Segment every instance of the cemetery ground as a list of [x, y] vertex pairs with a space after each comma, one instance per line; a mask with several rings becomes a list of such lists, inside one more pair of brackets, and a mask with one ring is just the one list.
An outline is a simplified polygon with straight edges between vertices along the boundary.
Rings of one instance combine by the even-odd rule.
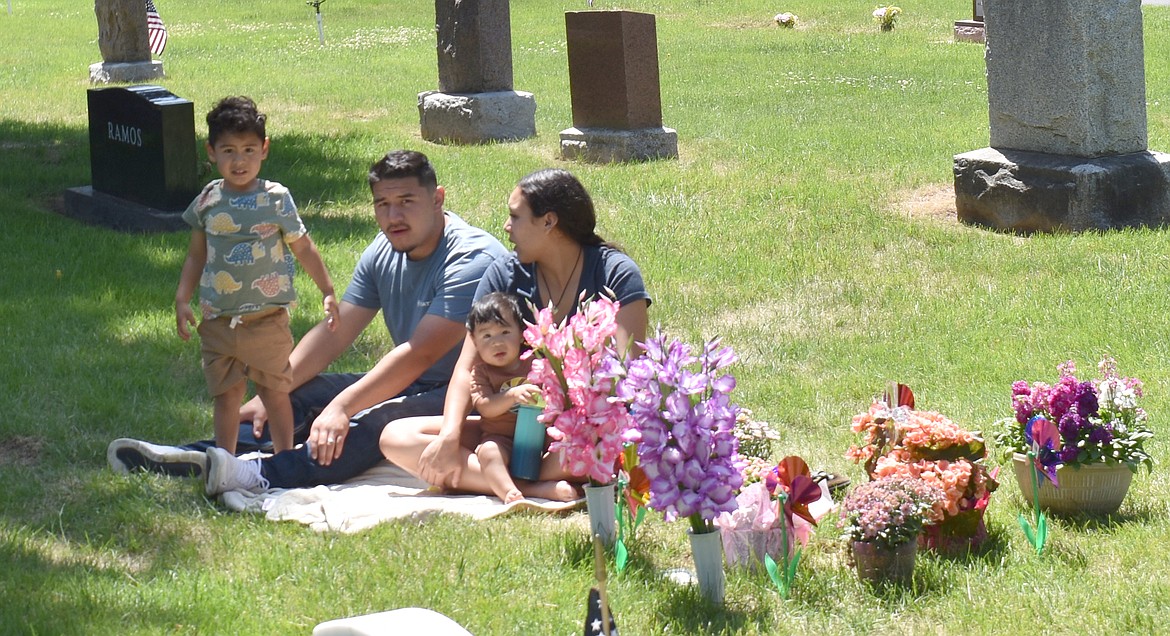
[[[1170, 234], [1156, 229], [1021, 237], [960, 225], [947, 205], [953, 155], [988, 145], [987, 99], [982, 47], [952, 42], [952, 22], [971, 16], [967, 0], [907, 0], [895, 31], [882, 34], [870, 18], [873, 5], [850, 0], [630, 1], [619, 8], [657, 13], [664, 125], [678, 130], [680, 160], [621, 165], [566, 164], [557, 159], [558, 131], [571, 126], [563, 11], [586, 9], [586, 2], [516, 1], [511, 8], [516, 88], [537, 96], [537, 138], [487, 146], [442, 146], [420, 140], [416, 94], [437, 87], [432, 3], [397, 0], [337, 0], [323, 5], [326, 45], [319, 46], [311, 9], [293, 1], [163, 2], [157, 4], [170, 31], [163, 87], [194, 102], [201, 145], [206, 110], [224, 94], [250, 94], [270, 116], [271, 155], [261, 174], [289, 185], [340, 291], [375, 228], [364, 174], [370, 163], [390, 148], [416, 148], [431, 156], [448, 191], [448, 207], [501, 237], [507, 192], [528, 171], [553, 164], [575, 171], [595, 196], [603, 235], [622, 244], [641, 266], [654, 299], [651, 322], [694, 342], [718, 334], [738, 352], [736, 400], [781, 432], [777, 451], [861, 481], [862, 471], [845, 460], [850, 420], [892, 378], [913, 386], [920, 408], [940, 411], [967, 428], [989, 431], [1008, 414], [1011, 381], [1055, 378], [1055, 365], [1070, 358], [1088, 370], [1106, 353], [1145, 382], [1156, 469], [1138, 474], [1122, 509], [1114, 517], [1056, 519], [1048, 553], [1037, 558], [1015, 522], [1024, 505], [1009, 468], [990, 503], [987, 549], [961, 559], [922, 554], [912, 588], [872, 590], [857, 583], [832, 518], [824, 520], [805, 554], [791, 598], [782, 601], [764, 576], [729, 571], [726, 606], [717, 609], [660, 576], [664, 569], [690, 565], [683, 524], [649, 520], [634, 544], [630, 569], [610, 579], [611, 604], [623, 634], [944, 633], [1153, 633], [1170, 621], [1170, 470]], [[106, 443], [123, 435], [172, 444], [206, 437], [212, 424], [196, 346], [174, 336], [173, 295], [187, 240], [185, 233], [131, 235], [83, 225], [56, 214], [64, 189], [89, 183], [86, 106], [87, 66], [99, 59], [92, 5], [13, 0], [11, 15], [0, 13], [0, 186], [4, 235], [0, 272], [0, 632], [21, 634], [303, 634], [323, 620], [409, 606], [430, 607], [477, 634], [578, 634], [593, 573], [584, 513], [561, 518], [517, 515], [480, 523], [450, 517], [386, 524], [356, 535], [316, 534], [302, 526], [223, 511], [192, 481], [109, 471]], [[1170, 151], [1170, 7], [1144, 7], [1149, 148]], [[374, 324], [334, 368], [365, 371], [391, 344]], [[309, 278], [300, 276], [292, 329], [299, 337], [319, 318], [320, 297]], [[784, 10], [800, 16], [796, 30], [778, 29], [771, 17]]]

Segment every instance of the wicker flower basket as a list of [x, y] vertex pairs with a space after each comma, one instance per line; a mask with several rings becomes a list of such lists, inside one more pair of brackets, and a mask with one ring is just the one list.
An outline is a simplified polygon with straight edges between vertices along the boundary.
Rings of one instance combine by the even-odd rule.
[[[1076, 513], [1109, 514], [1115, 513], [1123, 502], [1132, 481], [1133, 473], [1126, 464], [1101, 464], [1077, 466], [1062, 466], [1057, 471], [1058, 488], [1053, 486], [1047, 479], [1042, 479], [1039, 490], [1040, 506], [1055, 513]], [[1027, 456], [1018, 453], [1013, 455], [1013, 466], [1017, 481], [1027, 503], [1033, 506], [1033, 496]]]

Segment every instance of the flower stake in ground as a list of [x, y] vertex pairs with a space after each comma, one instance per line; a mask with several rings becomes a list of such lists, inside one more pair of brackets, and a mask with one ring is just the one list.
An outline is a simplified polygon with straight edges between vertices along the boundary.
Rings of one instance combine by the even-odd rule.
[[[650, 494], [649, 507], [662, 512], [668, 523], [682, 517], [690, 522], [693, 546], [696, 537], [708, 535], [718, 542], [713, 521], [720, 513], [733, 511], [738, 506], [734, 496], [742, 482], [737, 440], [733, 432], [739, 407], [730, 402], [730, 392], [735, 388], [735, 378], [722, 371], [738, 359], [730, 348], [721, 347], [718, 339], [707, 342], [696, 357], [689, 345], [677, 340], [668, 340], [660, 333], [643, 344], [645, 355], [629, 363], [627, 376], [619, 383], [618, 397], [629, 402], [634, 425], [625, 434], [626, 441], [636, 444], [639, 462], [649, 480]], [[722, 602], [722, 556], [718, 561], [718, 572], [706, 572], [698, 565], [700, 586], [709, 601]]]
[[[623, 365], [615, 349], [616, 317], [619, 307], [617, 301], [602, 298], [580, 304], [577, 312], [558, 325], [550, 308], [541, 309], [536, 316], [536, 321], [525, 329], [524, 338], [533, 350], [525, 354], [534, 357], [527, 380], [541, 386], [545, 407], [538, 419], [549, 427], [548, 433], [552, 440], [548, 451], [560, 454], [562, 466], [571, 475], [588, 478], [593, 486], [609, 486], [613, 483], [615, 466], [622, 449], [622, 435], [631, 423], [624, 401], [614, 396], [618, 381], [624, 374]], [[594, 534], [600, 532], [605, 543], [611, 546], [617, 537], [611, 491], [607, 511], [603, 514], [590, 513]]]
[[782, 597], [787, 598], [792, 586], [800, 560], [802, 548], [807, 541], [807, 534], [798, 543], [792, 539], [796, 536], [795, 519], [799, 517], [815, 527], [817, 520], [809, 510], [809, 505], [821, 499], [822, 491], [813, 481], [807, 464], [801, 457], [788, 456], [777, 467], [774, 480], [765, 480], [766, 486], [778, 500], [781, 513], [778, 520], [782, 533], [781, 561], [777, 563], [768, 552], [764, 555], [767, 572]]
[[1031, 445], [1027, 455], [1029, 462], [1031, 485], [1033, 494], [1035, 526], [1021, 513], [1018, 520], [1028, 540], [1038, 555], [1042, 553], [1047, 539], [1047, 520], [1040, 506], [1039, 490], [1041, 479], [1046, 477], [1057, 487], [1056, 466], [1059, 460], [1060, 439], [1056, 428], [1045, 416], [1033, 416], [1025, 429]]
[[858, 463], [863, 463], [871, 479], [894, 476], [925, 480], [942, 491], [944, 497], [932, 508], [923, 539], [925, 547], [946, 551], [961, 551], [978, 547], [987, 536], [983, 518], [992, 492], [997, 488], [996, 471], [989, 471], [983, 462], [986, 455], [985, 443], [978, 434], [964, 429], [937, 412], [914, 410], [912, 394], [901, 385], [896, 385], [886, 399], [897, 400], [898, 406], [892, 406], [883, 400], [873, 401], [868, 412], [853, 417], [853, 430], [863, 436], [861, 443], [850, 448], [845, 456]]
[[649, 500], [649, 481], [643, 469], [639, 466], [635, 444], [626, 444], [620, 457], [621, 467], [618, 473], [618, 492], [621, 499], [617, 508], [618, 534], [615, 546], [615, 559], [618, 573], [623, 572], [628, 563], [628, 542], [632, 540], [645, 517], [646, 507]]
[[882, 6], [875, 8], [872, 14], [875, 21], [878, 22], [882, 31], [891, 31], [895, 25], [897, 17], [902, 11], [898, 6]]

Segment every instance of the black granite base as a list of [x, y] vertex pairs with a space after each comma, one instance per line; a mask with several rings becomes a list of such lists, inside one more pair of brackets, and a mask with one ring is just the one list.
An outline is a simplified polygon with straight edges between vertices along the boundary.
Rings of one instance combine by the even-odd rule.
[[66, 189], [64, 196], [64, 206], [63, 213], [67, 216], [87, 223], [125, 232], [168, 232], [189, 229], [189, 225], [181, 219], [182, 211], [163, 211], [117, 197], [94, 191], [91, 186]]
[[955, 156], [953, 165], [957, 215], [964, 222], [1023, 233], [1061, 231], [1103, 230], [1126, 227], [1170, 225], [1170, 155], [1154, 151], [1090, 158], [993, 148], [984, 148]]

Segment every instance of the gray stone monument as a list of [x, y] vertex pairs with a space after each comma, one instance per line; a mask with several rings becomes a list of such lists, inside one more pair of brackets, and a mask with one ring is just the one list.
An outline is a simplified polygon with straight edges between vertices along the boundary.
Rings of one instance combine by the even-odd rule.
[[560, 133], [562, 157], [600, 163], [631, 161], [678, 157], [676, 130], [663, 127], [660, 91], [655, 18], [653, 14], [625, 11], [583, 11], [565, 13], [573, 125]]
[[180, 215], [200, 190], [194, 123], [194, 104], [158, 86], [143, 85], [88, 90], [89, 132], [92, 185], [68, 189], [65, 193], [65, 211], [70, 216], [87, 222], [121, 230], [140, 231], [169, 231], [186, 227]]
[[439, 81], [439, 90], [419, 93], [418, 99], [422, 137], [430, 141], [468, 144], [521, 139], [536, 136], [535, 119], [536, 104], [532, 94], [513, 90], [513, 79], [509, 5], [508, 0], [435, 0]]
[[1100, 229], [1146, 225], [1162, 225], [1170, 221], [1170, 155], [1147, 150], [1147, 140], [1141, 0], [1051, 0], [1044, 2], [1019, 2], [1015, 0], [986, 0], [986, 55], [991, 146], [954, 156], [957, 217], [966, 222], [1021, 232]]
[[132, 83], [164, 77], [162, 62], [153, 60], [149, 46], [146, 9], [144, 0], [95, 0], [95, 13], [98, 24], [98, 43], [103, 62], [93, 64], [89, 67], [91, 83], [127, 82]]

